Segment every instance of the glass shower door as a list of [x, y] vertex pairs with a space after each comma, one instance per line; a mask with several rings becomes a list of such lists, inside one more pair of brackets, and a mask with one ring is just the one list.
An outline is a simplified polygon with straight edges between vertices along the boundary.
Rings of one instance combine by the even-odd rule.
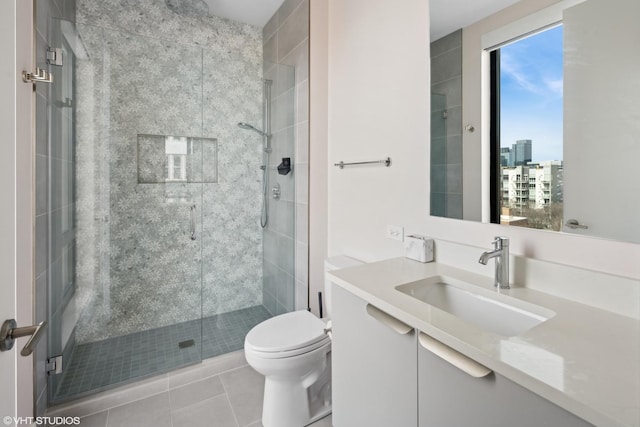
[[[74, 168], [75, 168], [75, 106], [74, 83], [76, 56], [74, 50], [75, 44], [73, 39], [64, 35], [74, 28], [72, 24], [63, 21], [53, 20], [49, 26], [53, 43], [59, 48], [58, 55], [64, 58], [64, 66], [49, 65], [55, 83], [47, 87], [47, 118], [37, 117], [39, 121], [48, 123], [47, 138], [46, 169], [49, 173], [46, 200], [46, 210], [48, 214], [48, 247], [47, 264], [49, 272], [47, 279], [48, 296], [47, 313], [49, 323], [47, 349], [47, 356], [50, 362], [56, 361], [58, 372], [62, 363], [68, 361], [75, 344], [76, 300], [76, 211]], [[59, 387], [62, 376], [53, 372], [49, 372], [48, 380], [50, 397], [52, 390]]]
[[296, 208], [301, 207], [296, 202], [296, 179], [297, 173], [295, 169], [297, 129], [298, 119], [296, 115], [296, 73], [295, 67], [282, 64], [274, 64], [265, 74], [272, 80], [271, 115], [272, 149], [268, 166], [268, 193], [269, 221], [264, 231], [264, 306], [273, 316], [295, 310], [295, 290], [296, 286], [295, 269], [296, 235]]
[[59, 216], [52, 215], [51, 258], [60, 257], [62, 274], [51, 276], [49, 289], [51, 329], [49, 351], [51, 358], [63, 354], [63, 373], [50, 375], [50, 402], [56, 403], [200, 361], [202, 357], [202, 216], [203, 186], [216, 180], [217, 140], [202, 137], [202, 49], [98, 27], [54, 20], [52, 38], [63, 52], [64, 65], [52, 68], [55, 81], [49, 107], [51, 112], [51, 152], [55, 153], [59, 144], [68, 159], [61, 169], [62, 180], [51, 179], [50, 197], [54, 205], [58, 197], [65, 197]]

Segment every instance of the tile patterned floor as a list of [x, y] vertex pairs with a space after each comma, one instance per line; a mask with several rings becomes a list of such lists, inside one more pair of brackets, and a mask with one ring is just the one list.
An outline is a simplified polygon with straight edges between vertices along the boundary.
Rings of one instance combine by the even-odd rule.
[[[47, 416], [80, 416], [82, 427], [228, 427], [261, 427], [262, 406], [264, 378], [247, 365], [242, 350], [205, 361], [199, 364], [166, 374], [139, 386], [133, 385], [110, 391], [53, 409]], [[331, 415], [312, 424], [311, 427], [331, 427]], [[154, 390], [150, 396], [149, 390]]]
[[[110, 388], [198, 362], [201, 358], [206, 359], [242, 349], [246, 333], [254, 326], [271, 316], [263, 306], [257, 306], [209, 317], [200, 320], [192, 321], [109, 339], [98, 342], [78, 345], [74, 350], [70, 361], [65, 367], [62, 379], [54, 398], [53, 402], [63, 402]], [[180, 349], [179, 343], [191, 339], [194, 344]]]

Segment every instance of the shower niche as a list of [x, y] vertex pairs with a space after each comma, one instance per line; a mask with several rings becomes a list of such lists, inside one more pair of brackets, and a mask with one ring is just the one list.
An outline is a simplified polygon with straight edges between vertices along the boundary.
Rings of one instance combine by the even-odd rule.
[[145, 135], [137, 134], [137, 175], [139, 184], [162, 184], [170, 182], [181, 183], [217, 183], [217, 140], [212, 138], [200, 138], [177, 136], [153, 135]]

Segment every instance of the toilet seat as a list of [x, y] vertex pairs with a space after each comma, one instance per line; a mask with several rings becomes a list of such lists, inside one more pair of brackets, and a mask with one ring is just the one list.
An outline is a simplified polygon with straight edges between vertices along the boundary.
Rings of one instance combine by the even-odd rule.
[[324, 331], [325, 323], [306, 310], [301, 310], [280, 315], [267, 320], [254, 327], [247, 335], [245, 339], [245, 349], [262, 358], [286, 358], [306, 353], [330, 344], [330, 339]]
[[264, 359], [284, 359], [302, 355], [313, 351], [322, 348], [331, 344], [330, 339], [328, 339], [319, 342], [311, 346], [309, 346], [298, 349], [291, 350], [283, 352], [265, 352], [257, 351], [253, 349], [249, 348], [245, 348], [246, 352], [255, 356], [256, 357]]

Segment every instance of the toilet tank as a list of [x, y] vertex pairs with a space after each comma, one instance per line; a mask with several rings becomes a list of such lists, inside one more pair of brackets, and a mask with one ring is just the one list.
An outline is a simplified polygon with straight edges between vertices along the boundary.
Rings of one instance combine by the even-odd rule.
[[327, 272], [340, 269], [357, 266], [364, 264], [363, 262], [344, 255], [340, 255], [338, 256], [330, 257], [325, 260], [324, 267], [325, 276], [324, 279], [324, 299], [325, 309], [323, 315], [325, 317], [330, 317], [331, 313], [331, 292], [332, 284], [328, 277]]

